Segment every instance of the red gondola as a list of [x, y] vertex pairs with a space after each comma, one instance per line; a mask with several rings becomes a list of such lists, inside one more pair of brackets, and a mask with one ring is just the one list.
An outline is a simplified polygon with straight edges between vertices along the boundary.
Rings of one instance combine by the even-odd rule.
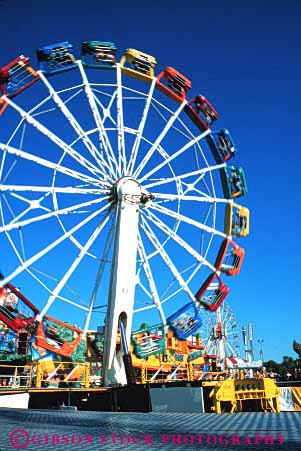
[[225, 239], [222, 243], [217, 256], [215, 263], [215, 267], [220, 271], [228, 275], [236, 275], [239, 273], [244, 259], [245, 253], [244, 249], [238, 246], [236, 243], [229, 239]]
[[19, 290], [10, 283], [7, 283], [4, 287], [0, 288], [0, 320], [4, 322], [9, 328], [16, 332], [23, 328], [25, 328], [34, 322], [36, 316], [39, 311]]
[[192, 88], [191, 81], [175, 69], [171, 67], [166, 67], [158, 76], [156, 85], [159, 90], [177, 102], [181, 102], [186, 99], [187, 91]]
[[223, 302], [229, 292], [229, 288], [224, 284], [219, 276], [215, 272], [207, 278], [195, 296], [197, 300], [202, 305], [207, 309], [212, 311], [216, 311]]
[[218, 113], [208, 100], [204, 96], [200, 95], [190, 100], [184, 109], [186, 113], [200, 130], [204, 131], [208, 130], [212, 123], [218, 119]]
[[[12, 98], [19, 94], [34, 83], [39, 80], [39, 75], [30, 65], [29, 59], [22, 55], [21, 55], [9, 63], [4, 66], [0, 69], [0, 93], [7, 96], [8, 98]], [[7, 106], [7, 103], [3, 100], [0, 99], [0, 115], [3, 113]]]
[[76, 349], [81, 340], [83, 331], [76, 327], [51, 317], [45, 316], [42, 321], [38, 323], [36, 338], [37, 345], [55, 353], [69, 358]]
[[40, 66], [40, 70], [47, 75], [50, 75], [74, 69], [76, 68], [76, 61], [75, 57], [73, 53], [73, 46], [67, 41], [63, 41], [65, 42], [61, 42], [45, 46], [41, 48], [36, 51], [38, 61]]

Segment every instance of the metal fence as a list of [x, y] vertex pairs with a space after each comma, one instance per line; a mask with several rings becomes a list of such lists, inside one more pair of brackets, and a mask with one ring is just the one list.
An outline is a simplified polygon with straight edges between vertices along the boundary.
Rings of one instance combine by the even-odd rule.
[[32, 380], [33, 370], [31, 365], [0, 365], [0, 386], [10, 388], [27, 388], [32, 386]]

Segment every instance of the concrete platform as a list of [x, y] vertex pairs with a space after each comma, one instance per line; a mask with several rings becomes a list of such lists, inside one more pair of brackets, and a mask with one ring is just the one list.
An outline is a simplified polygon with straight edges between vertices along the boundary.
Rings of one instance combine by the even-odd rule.
[[2, 408], [0, 412], [0, 451], [6, 451], [14, 449], [25, 449], [38, 451], [53, 450], [63, 450], [107, 451], [124, 449], [140, 451], [145, 450], [162, 450], [166, 451], [185, 450], [189, 451], [196, 450], [245, 451], [266, 450], [301, 451], [301, 413], [296, 412], [280, 413], [265, 413], [257, 412], [215, 415], [217, 414], [152, 413], [55, 411], [12, 409]]

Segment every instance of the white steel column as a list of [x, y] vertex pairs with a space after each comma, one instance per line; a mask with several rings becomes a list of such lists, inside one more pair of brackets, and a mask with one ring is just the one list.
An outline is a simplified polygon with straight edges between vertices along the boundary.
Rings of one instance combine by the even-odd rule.
[[226, 356], [225, 347], [225, 339], [226, 341], [225, 332], [225, 325], [222, 321], [220, 308], [218, 308], [216, 312], [216, 322], [217, 326], [221, 324], [221, 329], [220, 334], [222, 335], [218, 337], [218, 345], [217, 343], [218, 350], [218, 354], [221, 366], [221, 370], [224, 371], [225, 369], [225, 360]]
[[137, 247], [139, 206], [141, 195], [141, 188], [138, 182], [134, 179], [130, 177], [123, 177], [115, 186], [115, 193], [117, 204], [117, 213], [115, 241], [108, 304], [108, 308], [105, 323], [105, 341], [103, 361], [103, 373], [105, 385], [119, 384], [126, 384], [127, 382], [122, 358], [124, 353], [121, 347], [116, 348], [116, 342], [118, 327], [118, 323], [121, 313], [123, 318], [125, 318], [124, 323], [126, 335], [126, 340], [129, 348], [130, 343], [136, 279], [136, 261]]

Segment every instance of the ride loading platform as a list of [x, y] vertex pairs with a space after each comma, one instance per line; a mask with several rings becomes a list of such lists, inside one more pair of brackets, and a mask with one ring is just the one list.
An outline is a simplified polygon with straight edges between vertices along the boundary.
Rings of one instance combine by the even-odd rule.
[[[81, 388], [72, 387], [60, 388], [51, 387], [31, 388], [7, 388], [1, 387], [0, 392], [0, 407], [14, 407], [34, 409], [47, 409], [89, 411], [110, 412], [171, 412], [194, 413], [205, 413], [205, 407], [202, 390], [201, 383], [175, 383], [165, 384], [139, 384], [127, 386], [113, 387]], [[210, 412], [209, 397], [205, 405], [208, 405], [206, 411]]]
[[74, 386], [58, 388], [54, 387], [26, 388], [0, 388], [0, 407], [19, 407], [33, 409], [61, 409], [85, 411], [120, 412], [149, 412], [208, 413], [261, 412], [280, 412], [279, 396], [280, 390], [272, 379], [254, 379], [239, 380], [229, 379], [217, 381], [178, 382], [147, 384], [138, 384], [119, 387], [103, 387], [91, 388]]
[[[186, 379], [176, 380], [171, 378], [174, 374], [166, 373], [165, 378], [154, 380], [137, 379], [133, 366], [127, 369], [127, 385], [123, 386], [105, 387], [101, 385], [101, 377], [95, 367], [92, 372], [91, 364], [87, 362], [72, 362], [38, 361], [35, 366], [30, 365], [16, 366], [0, 365], [0, 407], [20, 407], [34, 409], [47, 409], [72, 408], [83, 411], [134, 412], [177, 412], [188, 413], [213, 412], [217, 413], [243, 411], [268, 411], [279, 412], [279, 402], [280, 390], [273, 379], [265, 378], [252, 378], [246, 377], [244, 372], [236, 373], [237, 379], [229, 378], [229, 374], [222, 372], [203, 373], [197, 380], [189, 379], [189, 371]], [[200, 380], [203, 376], [206, 380]]]

